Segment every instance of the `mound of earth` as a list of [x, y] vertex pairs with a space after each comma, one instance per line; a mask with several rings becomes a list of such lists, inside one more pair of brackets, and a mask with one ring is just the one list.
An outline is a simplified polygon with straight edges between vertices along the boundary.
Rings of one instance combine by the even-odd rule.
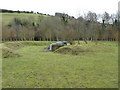
[[6, 48], [8, 47], [3, 47], [2, 50], [2, 57], [4, 58], [15, 57], [19, 57], [20, 55], [12, 50], [13, 49]]
[[65, 47], [61, 47], [53, 52], [63, 54], [75, 55], [78, 55], [82, 53], [92, 52], [92, 51], [89, 47], [79, 46], [63, 46]]

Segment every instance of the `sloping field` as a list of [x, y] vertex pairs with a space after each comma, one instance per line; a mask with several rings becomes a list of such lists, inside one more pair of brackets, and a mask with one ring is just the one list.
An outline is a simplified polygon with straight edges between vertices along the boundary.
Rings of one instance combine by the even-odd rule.
[[[2, 22], [6, 25], [10, 23], [14, 18], [27, 18], [32, 19], [32, 18], [36, 19], [41, 15], [37, 14], [33, 14], [19, 13], [0, 13], [1, 16], [2, 14], [2, 20], [0, 20], [0, 21], [4, 21]], [[43, 15], [41, 16], [48, 17], [47, 15]], [[1, 19], [1, 18], [0, 17], [0, 19]]]

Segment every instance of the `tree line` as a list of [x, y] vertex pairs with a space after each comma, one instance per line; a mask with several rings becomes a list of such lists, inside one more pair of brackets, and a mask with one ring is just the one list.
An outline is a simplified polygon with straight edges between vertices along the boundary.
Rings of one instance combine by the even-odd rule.
[[[64, 13], [56, 13], [55, 16], [44, 17], [43, 15], [39, 15], [39, 16], [37, 19], [37, 20], [33, 17], [29, 17], [24, 19], [18, 18], [14, 18], [9, 25], [4, 25], [4, 22], [2, 25], [2, 40], [5, 41], [22, 41], [27, 40], [44, 41], [73, 41], [77, 40], [79, 44], [79, 40], [84, 40], [86, 44], [88, 40], [95, 41], [97, 42], [98, 40], [105, 41], [118, 41], [118, 36], [120, 28], [119, 26], [120, 23], [118, 19], [118, 14], [110, 15], [110, 14], [106, 12], [102, 14], [97, 14], [94, 12], [89, 11], [89, 12], [83, 15], [81, 15], [77, 18], [75, 18]], [[101, 22], [99, 21], [100, 19], [101, 21]]]
[[1, 13], [35, 13], [32, 11], [22, 11], [16, 10], [18, 11], [4, 9], [0, 9]]
[[42, 15], [53, 16], [49, 14], [38, 13], [40, 12], [28, 11], [24, 11], [16, 10], [18, 11], [4, 9], [0, 9], [0, 13], [25, 13], [34, 14], [38, 14]]

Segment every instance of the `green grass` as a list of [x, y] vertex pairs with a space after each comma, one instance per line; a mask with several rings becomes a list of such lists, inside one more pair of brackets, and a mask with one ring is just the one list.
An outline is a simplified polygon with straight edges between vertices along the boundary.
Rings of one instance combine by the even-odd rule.
[[13, 57], [17, 57], [22, 56], [18, 53], [16, 53], [16, 50], [26, 46], [41, 46], [48, 45], [53, 42], [45, 41], [40, 41], [42, 42], [36, 41], [17, 41], [15, 42], [5, 42], [4, 44], [0, 44], [3, 46], [0, 50], [2, 49], [2, 57], [4, 58]]
[[[42, 52], [46, 50], [42, 48], [48, 47], [45, 45], [28, 45], [15, 50], [17, 52], [22, 55], [21, 57], [7, 58], [3, 58], [3, 88], [118, 88], [118, 49], [117, 42], [99, 42], [97, 46], [96, 44], [92, 42], [88, 42], [88, 45], [86, 45], [82, 42], [81, 41], [81, 46], [86, 48], [90, 46], [91, 49], [94, 49], [94, 52], [81, 54], [79, 55], [74, 55], [62, 54], [51, 52]], [[39, 43], [43, 43], [45, 42], [41, 42]]]
[[14, 41], [16, 42], [12, 41], [10, 42], [6, 42], [4, 43], [6, 47], [8, 47], [12, 49], [16, 49], [26, 46], [45, 46], [55, 42], [56, 41], [49, 42], [51, 41]]
[[[14, 18], [21, 18], [21, 19], [25, 19], [25, 18], [35, 18], [36, 21], [39, 15], [39, 14], [27, 14], [27, 13], [0, 13], [0, 15], [2, 15], [2, 20], [0, 20], [0, 21], [3, 21], [3, 22], [5, 25], [8, 25], [10, 22], [12, 22], [12, 21]], [[43, 15], [44, 17], [47, 17], [47, 15]], [[1, 18], [0, 19], [1, 19]]]
[[[75, 55], [79, 55], [82, 54], [80, 55], [85, 54], [92, 53], [93, 54], [97, 52], [97, 53], [100, 52], [104, 52], [102, 53], [107, 52], [114, 50], [110, 47], [113, 46], [111, 47], [115, 46], [116, 48], [117, 44], [118, 43], [114, 43], [110, 42], [111, 43], [107, 42], [103, 42], [105, 43], [99, 42], [96, 46], [95, 43], [89, 42], [89, 44], [85, 44], [82, 42], [79, 46], [78, 44], [67, 46], [61, 47], [53, 52], [63, 54]], [[76, 41], [75, 43], [77, 43]]]

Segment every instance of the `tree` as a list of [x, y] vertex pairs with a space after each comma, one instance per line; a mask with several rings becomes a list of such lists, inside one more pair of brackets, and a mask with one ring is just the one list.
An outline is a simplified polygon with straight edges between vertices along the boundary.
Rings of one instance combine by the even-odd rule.
[[109, 13], [105, 12], [106, 13], [103, 13], [102, 19], [103, 23], [107, 23], [108, 24], [109, 23], [110, 17]]

